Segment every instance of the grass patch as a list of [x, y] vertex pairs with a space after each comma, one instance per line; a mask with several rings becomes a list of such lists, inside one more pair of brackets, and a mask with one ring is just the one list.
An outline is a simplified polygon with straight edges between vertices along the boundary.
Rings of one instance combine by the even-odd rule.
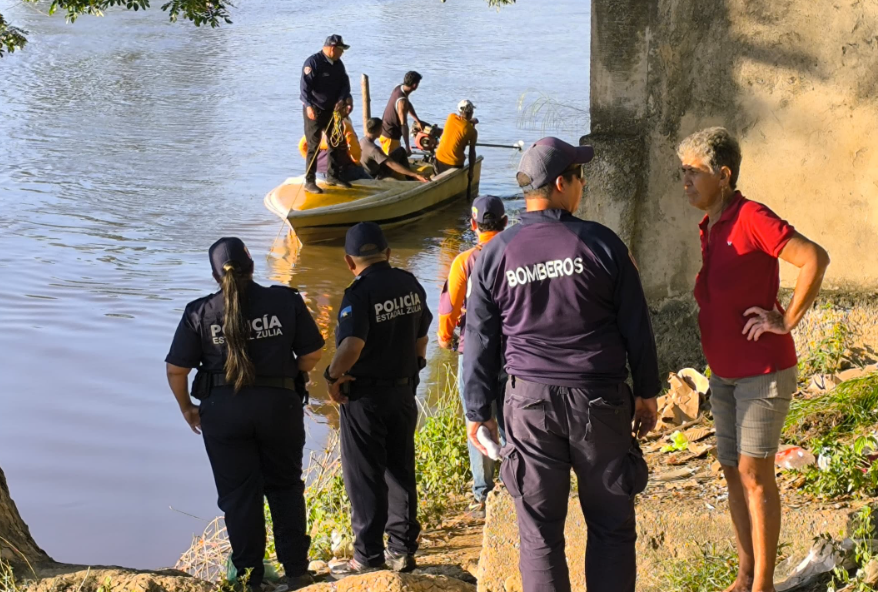
[[724, 589], [733, 583], [737, 575], [738, 563], [736, 551], [730, 544], [721, 546], [714, 544], [707, 544], [700, 547], [694, 556], [668, 564], [662, 577], [662, 590], [666, 592], [713, 592]]
[[840, 442], [831, 438], [816, 439], [813, 444], [813, 453], [819, 456], [822, 467], [811, 466], [799, 472], [805, 477], [803, 487], [806, 492], [821, 499], [837, 499], [843, 497], [870, 497], [878, 493], [878, 464], [872, 460], [878, 449], [878, 440], [874, 437], [861, 436], [852, 443]]
[[808, 352], [806, 356], [800, 359], [798, 366], [799, 376], [807, 379], [816, 374], [833, 374], [841, 371], [845, 355], [852, 342], [853, 336], [849, 327], [842, 320], [834, 323], [832, 328], [824, 338], [817, 342], [809, 343]]
[[842, 383], [829, 393], [812, 399], [798, 399], [793, 401], [784, 426], [783, 435], [787, 441], [800, 441], [821, 436], [836, 437], [852, 433], [859, 428], [874, 425], [878, 419], [878, 372]]

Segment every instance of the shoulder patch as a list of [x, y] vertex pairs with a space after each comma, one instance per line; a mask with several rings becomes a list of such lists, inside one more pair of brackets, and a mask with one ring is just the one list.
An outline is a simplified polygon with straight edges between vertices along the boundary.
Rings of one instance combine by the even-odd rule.
[[345, 289], [345, 291], [347, 291], [353, 288], [361, 278], [362, 277], [358, 275], [352, 281]]
[[307, 75], [311, 74], [312, 70], [313, 71], [311, 67], [309, 66], [305, 66], [303, 70], [304, 74]]
[[349, 305], [341, 310], [339, 316], [340, 319], [343, 319], [349, 316], [352, 312], [352, 307]]

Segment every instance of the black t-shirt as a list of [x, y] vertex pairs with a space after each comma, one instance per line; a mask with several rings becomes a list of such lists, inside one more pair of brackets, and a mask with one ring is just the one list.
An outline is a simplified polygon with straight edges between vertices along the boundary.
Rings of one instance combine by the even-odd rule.
[[372, 177], [378, 177], [382, 172], [382, 166], [388, 159], [387, 155], [370, 139], [365, 136], [360, 139], [361, 152], [360, 163]]
[[[324, 340], [300, 294], [296, 290], [281, 286], [264, 287], [252, 281], [248, 289], [246, 313], [251, 329], [248, 353], [254, 364], [256, 376], [279, 377], [295, 377], [298, 372], [296, 357], [311, 353], [323, 348]], [[223, 332], [224, 298], [221, 291], [188, 303], [186, 307], [165, 361], [179, 367], [194, 368], [200, 365], [208, 372], [223, 373], [227, 352]]]
[[340, 308], [336, 333], [336, 344], [340, 345], [345, 338], [353, 336], [365, 340], [365, 346], [358, 360], [348, 373], [355, 377], [390, 379], [415, 377], [418, 371], [416, 341], [427, 335], [433, 317], [427, 306], [426, 293], [415, 277], [407, 271], [392, 267], [386, 261], [372, 265], [362, 272], [346, 290]]

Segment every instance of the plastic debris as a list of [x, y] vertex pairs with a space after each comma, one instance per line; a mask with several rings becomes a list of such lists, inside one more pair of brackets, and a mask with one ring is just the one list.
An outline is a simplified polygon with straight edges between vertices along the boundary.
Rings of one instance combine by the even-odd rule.
[[689, 441], [683, 433], [678, 430], [672, 433], [670, 437], [671, 443], [661, 448], [661, 452], [675, 452], [688, 450], [689, 445]]
[[775, 457], [776, 465], [784, 469], [790, 470], [795, 469], [799, 469], [816, 464], [817, 460], [812, 453], [798, 446], [794, 446], [778, 452]]

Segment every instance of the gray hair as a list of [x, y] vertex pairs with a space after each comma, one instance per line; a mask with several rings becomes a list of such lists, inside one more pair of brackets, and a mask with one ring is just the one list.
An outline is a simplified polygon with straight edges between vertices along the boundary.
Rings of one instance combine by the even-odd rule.
[[731, 172], [730, 186], [734, 191], [738, 179], [742, 157], [739, 143], [724, 127], [711, 127], [694, 133], [685, 138], [679, 145], [677, 149], [677, 155], [681, 158], [686, 154], [692, 154], [702, 157], [710, 166], [714, 174], [718, 174], [723, 166], [728, 167]]

